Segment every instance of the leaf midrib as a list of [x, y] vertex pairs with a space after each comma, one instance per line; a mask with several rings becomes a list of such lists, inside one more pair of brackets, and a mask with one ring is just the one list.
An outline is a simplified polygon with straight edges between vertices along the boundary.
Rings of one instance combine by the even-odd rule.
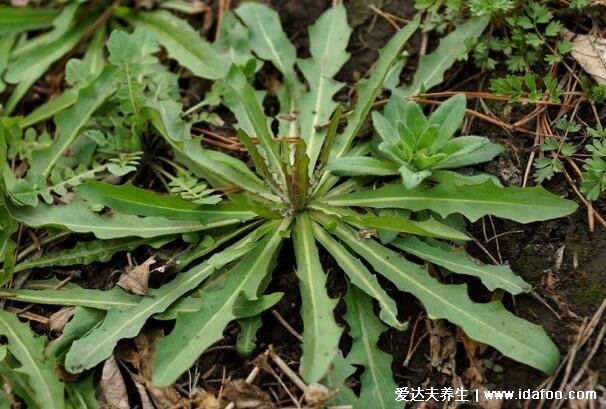
[[[38, 296], [20, 295], [18, 293], [4, 292], [0, 292], [0, 298], [7, 298], [20, 301], [49, 305], [77, 305], [89, 307], [93, 305], [106, 306], [115, 306], [121, 308], [129, 308], [138, 305], [138, 302], [133, 302], [131, 303], [124, 301], [93, 300], [85, 298], [81, 299], [75, 298], [58, 298]], [[99, 309], [105, 310], [108, 308], [100, 308]], [[43, 290], [32, 290], [35, 291], [45, 291]], [[61, 304], [56, 303], [61, 302]], [[65, 300], [65, 302], [61, 301]]]
[[[370, 343], [368, 332], [365, 324], [365, 320], [362, 313], [360, 306], [356, 300], [356, 304], [357, 314], [359, 319], [360, 325], [360, 329], [366, 354], [368, 361], [368, 367], [372, 376], [374, 385], [379, 385], [380, 378], [377, 374], [375, 367], [375, 363], [374, 356], [372, 352], [372, 347]], [[381, 407], [385, 407], [383, 397], [381, 393], [373, 394], [375, 398], [379, 399], [381, 403]]]
[[348, 200], [343, 198], [339, 199], [332, 199], [324, 201], [325, 203], [335, 205], [362, 205], [371, 201], [374, 203], [380, 202], [407, 201], [413, 201], [426, 200], [446, 202], [469, 203], [488, 205], [493, 204], [491, 205], [509, 206], [514, 205], [517, 207], [527, 207], [537, 209], [553, 209], [558, 207], [544, 205], [519, 202], [507, 202], [484, 200], [475, 200], [459, 198], [456, 199], [450, 198], [427, 196], [409, 196], [407, 197], [396, 197], [360, 198], [355, 198]]
[[[325, 85], [328, 81], [324, 73], [327, 65], [324, 63], [328, 54], [330, 42], [328, 40], [332, 38], [332, 33], [336, 25], [337, 24], [329, 24], [329, 30], [325, 38], [324, 46], [318, 66], [319, 66], [319, 79], [317, 83], [316, 98], [312, 119], [311, 135], [309, 137], [308, 148], [308, 152], [314, 152], [316, 145], [320, 144], [323, 141], [312, 137], [320, 135], [316, 127], [319, 123], [321, 101], [325, 100], [323, 99]], [[310, 160], [310, 169], [314, 167], [316, 158], [311, 158], [314, 160], [313, 164]]]
[[258, 15], [257, 11], [254, 11], [255, 20], [258, 24], [259, 30], [262, 34], [266, 43], [270, 49], [270, 50], [279, 66], [278, 68], [284, 73], [286, 72], [286, 69], [281, 58], [279, 54], [273, 45], [272, 41], [267, 32]]
[[[83, 224], [66, 221], [59, 224], [66, 226], [69, 226], [73, 228], [88, 229], [87, 231], [93, 228], [97, 231], [117, 231], [152, 232], [156, 231], [171, 232], [177, 233], [185, 229], [206, 229], [216, 227], [220, 227], [226, 223], [236, 223], [240, 221], [236, 219], [234, 220], [230, 220], [212, 223], [204, 225], [199, 222], [183, 220], [185, 221], [180, 221], [182, 224], [178, 226], [158, 227], [145, 227], [137, 226], [136, 228], [115, 226], [107, 227], [103, 223], [93, 224], [95, 223], [87, 224]], [[44, 225], [49, 224], [42, 217], [38, 217], [40, 225]], [[165, 220], [174, 222], [174, 220], [164, 218]], [[159, 217], [152, 217], [155, 219], [163, 219]], [[129, 215], [121, 215], [125, 217]]]
[[[303, 238], [303, 248], [306, 261], [305, 264], [305, 273], [310, 287], [309, 296], [312, 303], [312, 307], [314, 312], [319, 310], [317, 298], [314, 291], [312, 289], [311, 283], [314, 282], [312, 278], [313, 271], [310, 264], [312, 251], [310, 245], [310, 237], [313, 243], [313, 234], [308, 230], [309, 224], [309, 219], [306, 220], [305, 225], [301, 225], [301, 231]], [[313, 313], [312, 315], [313, 319], [313, 330], [314, 335], [311, 340], [320, 340], [319, 323], [317, 319], [317, 314]], [[315, 361], [315, 357], [317, 353], [317, 344], [314, 342], [313, 360]]]

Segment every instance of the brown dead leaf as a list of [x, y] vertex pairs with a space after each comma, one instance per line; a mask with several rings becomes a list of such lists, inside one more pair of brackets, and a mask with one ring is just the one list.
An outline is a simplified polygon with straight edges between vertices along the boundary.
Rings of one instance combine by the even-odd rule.
[[203, 390], [198, 390], [194, 392], [194, 393], [191, 399], [193, 406], [198, 409], [221, 409], [221, 402], [212, 394]]
[[155, 343], [157, 339], [161, 334], [160, 332], [144, 332], [134, 339], [139, 354], [141, 358], [140, 373], [143, 378], [143, 382], [149, 393], [154, 403], [158, 408], [171, 407], [182, 401], [181, 397], [175, 388], [171, 386], [160, 388], [153, 385], [151, 381], [152, 377], [152, 364], [155, 354]]
[[55, 331], [62, 332], [66, 324], [73, 315], [75, 310], [72, 306], [68, 308], [63, 308], [51, 315], [48, 320], [51, 331]]
[[430, 350], [430, 366], [437, 369], [444, 374], [454, 374], [456, 365], [454, 360], [456, 353], [456, 340], [443, 320], [432, 320], [428, 318], [426, 321], [427, 330], [429, 334]]
[[589, 6], [606, 6], [606, 0], [589, 0], [588, 3]]
[[553, 256], [553, 259], [554, 263], [552, 268], [553, 272], [558, 273], [560, 270], [563, 262], [565, 247], [566, 249], [566, 245], [562, 245], [562, 246], [558, 248], [555, 252]]
[[136, 349], [124, 348], [119, 350], [120, 358], [134, 367], [134, 372], [130, 374], [141, 397], [142, 405], [146, 407], [145, 400], [151, 400], [153, 406], [160, 409], [173, 407], [185, 401], [173, 386], [161, 388], [154, 386], [151, 381], [152, 377], [152, 364], [155, 354], [155, 340], [162, 335], [160, 331], [143, 331], [134, 340]]
[[111, 407], [119, 409], [130, 409], [126, 386], [117, 362], [113, 355], [105, 361], [103, 366], [102, 375], [99, 385], [101, 398], [103, 402]]
[[552, 269], [548, 269], [543, 273], [545, 273], [541, 278], [541, 283], [544, 288], [548, 291], [553, 292], [555, 292], [557, 284], [559, 283], [559, 279], [554, 275]]
[[224, 391], [224, 396], [230, 401], [234, 403], [236, 408], [241, 409], [278, 409], [271, 401], [270, 397], [258, 387], [247, 383], [242, 379], [232, 380], [227, 382]]
[[606, 84], [606, 39], [598, 37], [594, 35], [588, 35], [576, 34], [566, 29], [563, 29], [563, 37], [572, 43], [572, 48], [571, 53], [573, 57], [586, 72], [591, 75], [598, 84]]
[[156, 409], [150, 398], [146, 387], [138, 381], [138, 377], [135, 373], [130, 373], [131, 378], [134, 383], [139, 395], [142, 409]]
[[127, 267], [126, 271], [120, 278], [117, 285], [126, 290], [139, 295], [147, 295], [149, 289], [148, 284], [150, 272], [150, 266], [156, 263], [155, 256], [152, 256], [140, 265], [133, 267]]
[[479, 343], [468, 337], [461, 329], [457, 327], [456, 336], [457, 341], [463, 344], [469, 363], [469, 367], [464, 370], [463, 377], [469, 381], [473, 387], [478, 387], [485, 382], [485, 368], [483, 362], [479, 357], [487, 348], [486, 344]]
[[145, 378], [151, 380], [152, 376], [152, 365], [155, 355], [155, 341], [163, 334], [159, 331], [145, 331], [138, 335], [134, 340], [140, 361], [138, 367], [141, 375]]

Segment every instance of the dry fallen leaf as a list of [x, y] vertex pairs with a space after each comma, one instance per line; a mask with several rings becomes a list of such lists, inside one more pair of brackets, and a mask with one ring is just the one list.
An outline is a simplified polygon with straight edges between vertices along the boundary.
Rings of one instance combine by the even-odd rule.
[[430, 352], [429, 356], [430, 360], [430, 366], [437, 369], [444, 374], [455, 374], [455, 369], [456, 341], [453, 335], [443, 320], [432, 320], [428, 318], [426, 321], [427, 330], [429, 334]]
[[156, 262], [154, 255], [140, 265], [133, 267], [127, 267], [126, 271], [120, 278], [117, 284], [123, 289], [139, 295], [147, 295], [149, 289], [148, 284], [150, 272], [150, 266]]
[[153, 385], [151, 381], [152, 377], [152, 365], [155, 355], [155, 340], [161, 336], [161, 332], [144, 332], [135, 338], [135, 342], [140, 359], [139, 372], [143, 379], [143, 383], [146, 387], [156, 407], [160, 408], [167, 407], [173, 407], [182, 401], [181, 397], [175, 388], [171, 386], [160, 388]]
[[589, 6], [606, 6], [606, 0], [589, 0], [588, 3]]
[[68, 308], [63, 308], [53, 314], [49, 318], [49, 326], [52, 331], [62, 331], [66, 324], [69, 320], [74, 314], [75, 309], [72, 307]]
[[463, 344], [469, 364], [469, 365], [463, 372], [463, 377], [469, 381], [473, 387], [478, 388], [484, 384], [486, 380], [485, 375], [485, 368], [483, 362], [479, 357], [487, 348], [486, 345], [473, 340], [466, 335], [461, 329], [457, 327], [456, 332], [456, 338], [458, 342]]
[[116, 360], [113, 355], [106, 360], [103, 366], [102, 375], [99, 385], [101, 398], [108, 406], [119, 409], [130, 409], [126, 386]]
[[221, 409], [221, 402], [212, 394], [203, 390], [196, 390], [193, 394], [191, 398], [192, 403], [194, 408], [201, 409]]
[[[171, 408], [185, 401], [173, 386], [161, 388], [154, 386], [151, 381], [152, 375], [152, 364], [155, 354], [155, 343], [157, 338], [161, 336], [161, 331], [144, 331], [135, 338], [134, 341], [136, 348], [124, 348], [119, 351], [120, 359], [130, 364], [134, 369], [131, 376], [139, 393], [143, 409], [150, 407], [163, 408]], [[148, 405], [153, 403], [153, 407]]]
[[130, 373], [133, 382], [138, 392], [140, 398], [141, 408], [144, 409], [156, 409], [152, 402], [148, 394], [146, 387], [138, 381], [138, 377], [135, 373]]
[[270, 397], [258, 387], [247, 383], [242, 379], [237, 379], [232, 381], [227, 381], [224, 391], [224, 395], [226, 399], [234, 403], [236, 408], [241, 409], [276, 409], [276, 407], [271, 401]]
[[571, 53], [573, 57], [586, 72], [591, 75], [598, 84], [606, 84], [606, 39], [591, 35], [576, 34], [566, 29], [563, 29], [564, 38], [571, 42], [572, 46]]

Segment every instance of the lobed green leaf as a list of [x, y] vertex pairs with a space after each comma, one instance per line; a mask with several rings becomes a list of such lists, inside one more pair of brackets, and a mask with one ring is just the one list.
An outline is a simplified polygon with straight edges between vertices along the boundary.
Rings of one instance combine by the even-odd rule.
[[223, 224], [223, 222], [213, 223], [206, 225], [196, 221], [171, 220], [160, 217], [141, 217], [116, 213], [109, 215], [101, 215], [93, 212], [81, 201], [75, 201], [65, 205], [52, 205], [40, 204], [34, 207], [26, 206], [16, 206], [8, 204], [10, 213], [14, 218], [31, 227], [39, 227], [43, 226], [60, 228], [79, 233], [93, 233], [98, 239], [113, 239], [125, 237], [135, 237], [150, 238], [202, 230], [215, 227]]
[[112, 185], [100, 182], [88, 182], [76, 187], [75, 191], [85, 199], [93, 203], [100, 204], [116, 210], [124, 214], [132, 214], [146, 216], [164, 217], [168, 219], [197, 221], [204, 224], [211, 224], [215, 226], [234, 224], [251, 219], [257, 215], [234, 205], [199, 205], [176, 196], [164, 195], [151, 191], [139, 188], [129, 184], [120, 186]]
[[154, 33], [157, 40], [167, 51], [169, 55], [194, 74], [200, 77], [210, 79], [220, 79], [226, 75], [228, 68], [209, 43], [202, 39], [198, 32], [191, 27], [188, 22], [167, 11], [158, 10], [151, 12], [147, 11], [138, 13], [129, 20], [136, 26], [142, 26]]
[[301, 98], [299, 119], [301, 130], [301, 136], [307, 146], [307, 153], [310, 159], [309, 168], [309, 174], [313, 172], [324, 141], [327, 131], [318, 127], [328, 121], [337, 104], [333, 99], [334, 95], [343, 87], [342, 83], [332, 79], [349, 58], [349, 54], [346, 50], [352, 30], [347, 23], [347, 14], [344, 6], [340, 4], [324, 12], [309, 29], [309, 35], [311, 58], [296, 61], [307, 82], [309, 89]]
[[0, 309], [0, 334], [8, 339], [7, 349], [18, 363], [13, 365], [5, 361], [0, 364], [0, 373], [12, 383], [16, 383], [13, 387], [20, 396], [28, 403], [28, 407], [39, 409], [64, 409], [64, 386], [55, 373], [55, 361], [45, 354], [46, 337], [35, 335], [27, 323], [23, 323], [13, 314]]
[[269, 232], [236, 266], [226, 273], [224, 284], [221, 288], [214, 288], [201, 294], [202, 305], [198, 311], [187, 314], [179, 314], [174, 328], [169, 335], [158, 342], [153, 367], [153, 383], [157, 386], [166, 386], [172, 383], [195, 362], [203, 351], [215, 342], [222, 338], [224, 329], [229, 323], [237, 318], [235, 307], [241, 295], [254, 300], [257, 296], [258, 288], [267, 275], [281, 243], [284, 226], [276, 225], [273, 231]]
[[350, 327], [350, 334], [352, 338], [352, 348], [345, 360], [351, 364], [364, 366], [364, 371], [361, 376], [361, 388], [356, 407], [364, 408], [396, 409], [401, 407], [401, 403], [394, 400], [393, 395], [396, 388], [391, 369], [392, 359], [388, 354], [380, 350], [377, 345], [381, 334], [387, 329], [376, 318], [373, 312], [373, 307], [371, 299], [355, 287], [350, 286], [345, 298], [347, 309], [345, 319]]
[[[370, 264], [378, 272], [394, 283], [402, 291], [410, 292], [421, 301], [429, 316], [434, 319], [444, 318], [460, 326], [470, 338], [491, 345], [505, 355], [547, 373], [552, 373], [557, 366], [560, 357], [558, 349], [541, 327], [517, 317], [505, 309], [499, 301], [482, 304], [473, 302], [468, 298], [466, 285], [448, 285], [442, 284], [429, 275], [426, 268], [408, 261], [404, 257], [371, 239], [360, 239], [356, 233], [339, 222], [334, 228], [333, 233]], [[321, 216], [322, 223], [334, 223], [329, 217]]]
[[398, 312], [395, 301], [387, 294], [378, 281], [375, 275], [370, 272], [360, 261], [357, 257], [351, 254], [345, 247], [335, 240], [321, 227], [317, 223], [313, 223], [313, 233], [317, 240], [322, 244], [348, 276], [352, 284], [377, 301], [381, 308], [380, 317], [387, 324], [399, 330], [405, 329], [407, 325], [399, 321], [397, 317]]
[[435, 51], [425, 56], [422, 60], [414, 76], [412, 85], [396, 89], [396, 94], [402, 96], [406, 96], [427, 90], [441, 83], [445, 72], [458, 60], [466, 56], [468, 51], [467, 46], [468, 39], [475, 39], [479, 37], [485, 29], [490, 21], [490, 15], [472, 17], [440, 40], [439, 44]]
[[105, 320], [97, 327], [85, 336], [74, 342], [66, 356], [65, 366], [68, 371], [75, 373], [91, 368], [110, 356], [115, 346], [120, 339], [131, 338], [136, 336], [150, 317], [164, 311], [179, 298], [196, 287], [217, 269], [249, 252], [251, 236], [247, 236], [239, 242], [216, 254], [203, 263], [179, 275], [171, 281], [156, 290], [150, 291], [150, 296], [143, 298], [135, 306], [128, 308], [113, 308], [109, 309]]
[[460, 213], [473, 222], [486, 215], [492, 215], [524, 223], [545, 220], [565, 216], [574, 212], [578, 205], [570, 200], [563, 199], [540, 187], [523, 188], [517, 187], [498, 187], [491, 179], [479, 184], [458, 186], [454, 183], [444, 182], [432, 187], [422, 185], [408, 191], [400, 184], [392, 184], [373, 190], [366, 190], [326, 198], [325, 203], [335, 206], [355, 206], [377, 208], [397, 208], [415, 211], [426, 210], [431, 210], [445, 217], [451, 214]]
[[49, 175], [53, 167], [64, 152], [80, 134], [93, 114], [106, 99], [116, 91], [115, 72], [115, 67], [107, 66], [96, 80], [92, 82], [90, 86], [84, 88], [79, 92], [77, 102], [72, 108], [57, 115], [55, 121], [59, 136], [49, 148], [43, 150], [35, 151], [33, 155], [32, 164], [29, 172], [45, 176]]
[[293, 240], [297, 266], [297, 273], [302, 302], [302, 312], [304, 329], [303, 340], [303, 354], [301, 360], [300, 372], [307, 382], [316, 382], [324, 377], [338, 349], [339, 340], [343, 329], [337, 325], [333, 313], [338, 300], [329, 298], [326, 288], [326, 277], [321, 265], [313, 234], [311, 221], [307, 213], [301, 213], [297, 217], [293, 233]]

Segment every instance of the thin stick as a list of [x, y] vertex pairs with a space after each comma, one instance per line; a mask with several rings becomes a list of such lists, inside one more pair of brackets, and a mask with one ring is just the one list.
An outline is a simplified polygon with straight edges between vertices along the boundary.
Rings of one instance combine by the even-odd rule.
[[588, 210], [592, 211], [593, 215], [600, 223], [606, 229], [606, 221], [593, 207], [591, 203], [587, 200], [585, 198], [580, 192], [576, 186], [573, 180], [565, 169], [561, 170], [571, 186], [576, 195], [587, 208]]
[[[43, 246], [52, 242], [58, 240], [71, 236], [72, 232], [63, 232], [56, 235], [45, 237], [41, 239], [38, 245]], [[17, 262], [22, 261], [26, 257], [37, 250], [38, 248], [34, 243], [20, 252], [17, 256]]]
[[540, 121], [537, 121], [536, 131], [537, 130], [534, 141], [532, 149], [530, 153], [526, 168], [524, 174], [522, 187], [526, 187], [527, 183], [535, 156], [536, 152], [536, 148], [539, 144], [540, 140], [540, 136], [539, 136], [541, 128], [540, 125]]
[[306, 390], [307, 386], [295, 372], [274, 352], [272, 348], [268, 350], [269, 352], [269, 356], [284, 373], [285, 375], [289, 377], [294, 384], [302, 391]]
[[[443, 97], [445, 98], [453, 96], [457, 94], [464, 94], [468, 98], [477, 98], [509, 101], [509, 97], [488, 92], [474, 91], [443, 91], [445, 92], [423, 93], [410, 96], [413, 97], [422, 97], [439, 98]], [[518, 98], [515, 102], [530, 103], [541, 105], [564, 106], [569, 104], [543, 100], [537, 101], [532, 101], [527, 98]], [[571, 92], [564, 95], [576, 95], [581, 96], [584, 94], [580, 92]]]
[[[286, 392], [292, 402], [296, 405], [297, 409], [301, 409], [301, 407], [299, 401], [292, 393], [281, 378], [280, 375], [279, 377], [272, 367], [268, 368], [270, 373], [278, 382]], [[277, 397], [276, 393], [273, 397]]]
[[478, 239], [472, 237], [476, 245], [490, 258], [493, 263], [498, 265], [500, 264], [488, 250], [480, 243]]
[[416, 319], [414, 324], [409, 343], [409, 347], [403, 364], [406, 368], [408, 366], [412, 357], [420, 345], [422, 341], [428, 334], [426, 331], [421, 337], [420, 335], [419, 339], [414, 343], [413, 342], [415, 337], [419, 322], [423, 315], [419, 314]]
[[[532, 131], [525, 128], [517, 127], [513, 125], [509, 124], [497, 119], [473, 110], [468, 108], [465, 111], [469, 114], [485, 121], [501, 127], [509, 131], [515, 131], [527, 133], [536, 133]], [[407, 98], [415, 101], [432, 105], [440, 105], [444, 102], [440, 101], [429, 100], [416, 97]]]
[[[590, 338], [601, 319], [603, 314], [606, 309], [606, 298], [604, 300], [596, 312], [590, 320], [588, 324], [584, 321], [579, 330], [579, 335], [577, 339], [579, 339], [578, 348], [582, 348], [584, 345]], [[556, 378], [564, 367], [569, 365], [568, 363], [576, 354], [576, 350], [573, 346], [567, 353], [552, 376], [535, 388], [535, 390], [539, 390], [543, 388], [551, 390]], [[543, 405], [544, 401], [540, 401], [536, 409], [541, 409]], [[528, 405], [524, 406], [528, 408]]]
[[[602, 341], [606, 333], [606, 325], [603, 325], [600, 330], [597, 337], [591, 350], [578, 371], [577, 371], [568, 385], [565, 390], [565, 396], [569, 393], [580, 380], [581, 376], [585, 373], [591, 360], [602, 345]], [[561, 407], [564, 400], [559, 400], [555, 407], [557, 409]]]
[[534, 297], [549, 309], [555, 316], [558, 320], [561, 320], [561, 316], [551, 307], [547, 301], [540, 296], [536, 291], [531, 291], [530, 294]]
[[271, 312], [281, 325], [285, 327], [288, 331], [289, 332], [301, 342], [303, 342], [303, 338], [301, 334], [300, 334], [282, 317], [276, 310], [272, 309]]
[[375, 13], [386, 20], [390, 25], [396, 29], [396, 31], [399, 31], [400, 29], [399, 25], [388, 15], [381, 10], [376, 7], [377, 6], [371, 5], [368, 7]]
[[40, 315], [26, 311], [23, 311], [17, 308], [13, 307], [5, 307], [6, 311], [12, 312], [19, 316], [27, 319], [28, 320], [34, 321], [47, 325], [49, 324], [49, 319]]

